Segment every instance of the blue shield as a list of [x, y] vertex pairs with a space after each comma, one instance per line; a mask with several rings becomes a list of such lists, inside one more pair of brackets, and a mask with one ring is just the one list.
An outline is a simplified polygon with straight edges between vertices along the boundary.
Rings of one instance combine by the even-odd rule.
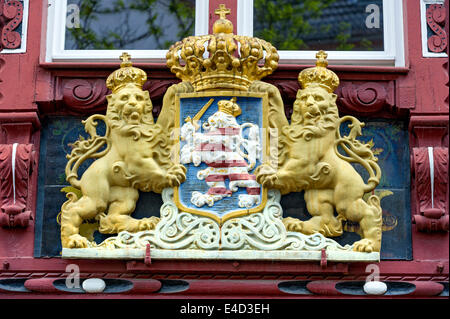
[[174, 200], [180, 210], [212, 218], [220, 224], [233, 217], [237, 217], [261, 211], [265, 206], [267, 195], [266, 191], [256, 180], [254, 173], [255, 168], [262, 164], [267, 156], [267, 93], [247, 93], [233, 92], [232, 93], [216, 92], [181, 94], [177, 96], [178, 107], [176, 117], [177, 136], [179, 140], [176, 159], [187, 168], [186, 181], [179, 186], [175, 188]]

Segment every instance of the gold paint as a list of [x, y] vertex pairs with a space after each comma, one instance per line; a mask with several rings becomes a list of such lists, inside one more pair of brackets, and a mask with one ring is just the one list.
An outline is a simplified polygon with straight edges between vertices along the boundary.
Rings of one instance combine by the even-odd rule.
[[382, 153], [384, 151], [383, 148], [374, 148], [374, 143], [372, 138], [371, 140], [367, 142], [367, 143], [372, 150], [374, 155], [378, 155]]
[[[67, 179], [74, 189], [66, 194], [68, 199], [61, 207], [61, 239], [63, 248], [84, 248], [92, 238], [94, 225], [82, 225], [98, 219], [100, 233], [113, 233], [123, 231], [136, 232], [155, 228], [160, 218], [153, 217], [137, 220], [131, 217], [140, 191], [160, 193], [166, 187], [174, 187], [174, 200], [178, 208], [186, 212], [209, 217], [222, 224], [227, 220], [262, 211], [266, 205], [268, 188], [278, 188], [282, 194], [304, 190], [308, 211], [313, 217], [305, 222], [289, 217], [282, 220], [287, 230], [311, 234], [317, 232], [329, 237], [342, 235], [342, 221], [358, 223], [363, 238], [353, 246], [356, 251], [380, 251], [382, 226], [380, 196], [367, 194], [374, 192], [381, 175], [374, 152], [373, 141], [364, 144], [356, 139], [362, 134], [363, 123], [350, 116], [339, 117], [334, 90], [339, 86], [339, 77], [328, 69], [327, 54], [320, 50], [317, 54], [316, 67], [303, 70], [298, 77], [301, 88], [297, 93], [291, 124], [287, 121], [280, 93], [276, 87], [260, 80], [277, 69], [279, 57], [275, 48], [264, 40], [233, 34], [233, 25], [226, 17], [231, 11], [222, 4], [215, 12], [219, 17], [214, 24], [212, 35], [188, 37], [172, 45], [167, 54], [167, 66], [183, 82], [170, 86], [164, 95], [162, 110], [155, 125], [152, 113], [152, 103], [148, 92], [141, 90], [148, 77], [143, 70], [133, 67], [128, 53], [122, 53], [120, 68], [109, 76], [106, 83], [112, 94], [107, 97], [108, 105], [106, 116], [95, 114], [83, 122], [90, 139], [81, 138], [73, 144], [73, 150], [67, 157], [66, 173]], [[180, 99], [186, 97], [202, 97], [223, 96], [229, 98], [220, 105], [221, 110], [237, 116], [241, 110], [235, 102], [236, 97], [259, 97], [263, 99], [263, 164], [256, 169], [257, 180], [263, 187], [261, 204], [256, 208], [239, 210], [221, 218], [216, 215], [182, 206], [177, 190], [185, 178], [186, 168], [179, 164]], [[369, 172], [369, 179], [366, 184], [350, 163], [359, 163]], [[196, 125], [214, 100], [210, 100], [192, 119], [185, 118]], [[88, 159], [96, 159], [78, 180], [78, 168]], [[339, 129], [343, 122], [350, 122], [350, 134], [341, 137]], [[104, 136], [97, 135], [97, 120], [105, 121], [106, 131]], [[334, 210], [338, 211], [338, 218], [334, 217]], [[205, 58], [205, 49], [209, 54]]]
[[219, 7], [219, 9], [216, 9], [215, 12], [216, 15], [219, 15], [220, 19], [226, 19], [226, 15], [231, 14], [231, 10], [226, 8], [227, 7], [223, 4], [220, 4]]
[[327, 55], [328, 54], [321, 50], [316, 54], [317, 61], [316, 62], [316, 67], [306, 69], [300, 72], [298, 79], [300, 84], [303, 89], [307, 89], [309, 87], [314, 87], [319, 86], [325, 89], [329, 93], [333, 93], [335, 89], [339, 86], [339, 79], [335, 73], [331, 71], [326, 68], [328, 66]]
[[236, 117], [239, 116], [242, 112], [241, 108], [235, 103], [236, 101], [236, 97], [234, 97], [229, 100], [222, 100], [218, 102], [218, 110], [222, 112], [234, 116], [232, 117]]
[[197, 130], [198, 130], [200, 126], [199, 126], [198, 122], [200, 119], [208, 109], [210, 107], [214, 100], [212, 97], [200, 110], [191, 120], [190, 116], [186, 117], [185, 122], [191, 122], [195, 128]]
[[[220, 18], [214, 22], [212, 35], [196, 36], [190, 36], [171, 46], [166, 56], [167, 65], [174, 74], [184, 82], [190, 82], [195, 91], [219, 90], [230, 90], [247, 91], [254, 80], [259, 80], [270, 74], [277, 68], [279, 58], [276, 48], [269, 43], [261, 39], [233, 34], [233, 24], [226, 17], [231, 11], [222, 4], [215, 12]], [[204, 57], [205, 47], [209, 53], [208, 57]], [[264, 65], [257, 65], [262, 61]]]
[[219, 20], [218, 18], [213, 25], [213, 32], [214, 34], [223, 33], [233, 33], [233, 24], [227, 18], [226, 20], [226, 15], [230, 14], [231, 10], [226, 8], [224, 4], [220, 4], [218, 9], [215, 10], [215, 14], [219, 16]]
[[[80, 226], [79, 228], [79, 232], [81, 236], [86, 237], [88, 241], [94, 241], [94, 235], [95, 231], [97, 231], [99, 227], [99, 225], [98, 221], [85, 220]], [[65, 192], [66, 194], [71, 192], [75, 193], [77, 199], [80, 199], [82, 196], [82, 192], [78, 189], [74, 187], [70, 186], [68, 186], [61, 189], [61, 192]], [[61, 225], [61, 218], [62, 212], [59, 212], [56, 219], [58, 224]], [[84, 141], [84, 138], [80, 139]]]
[[97, 222], [90, 222], [86, 221], [82, 223], [79, 228], [79, 234], [87, 239], [88, 241], [93, 242], [94, 240], [94, 234], [99, 228], [99, 223]]
[[[179, 186], [174, 187], [174, 201], [178, 208], [182, 211], [211, 218], [221, 225], [226, 221], [232, 218], [249, 215], [263, 210], [267, 202], [267, 189], [263, 188], [261, 201], [260, 205], [251, 209], [243, 209], [226, 215], [221, 218], [214, 214], [207, 212], [184, 206], [181, 202], [179, 196]], [[229, 97], [229, 93], [221, 91], [212, 91], [210, 92], [180, 93], [176, 95], [176, 105], [177, 103], [175, 118], [175, 131], [178, 133], [181, 127], [180, 118], [180, 100], [183, 98], [220, 96]], [[267, 116], [268, 112], [268, 104], [267, 93], [241, 92], [233, 92], [233, 98], [236, 102], [236, 97], [257, 97], [262, 98], [263, 128], [268, 128], [268, 120]], [[263, 129], [263, 145], [266, 145], [266, 151], [263, 155], [263, 162], [269, 151], [267, 140], [268, 134], [267, 129]], [[181, 144], [177, 143], [174, 149], [175, 153], [174, 157], [179, 163], [180, 145]], [[227, 102], [235, 103], [231, 101]]]
[[[292, 192], [305, 191], [305, 199], [308, 211], [313, 217], [307, 221], [301, 221], [295, 218], [285, 218], [283, 222], [288, 230], [300, 232], [308, 235], [317, 232], [329, 237], [342, 235], [342, 220], [360, 223], [362, 239], [354, 244], [354, 250], [364, 252], [381, 251], [382, 213], [379, 196], [371, 195], [366, 200], [362, 199], [365, 193], [372, 192], [379, 183], [381, 172], [370, 145], [362, 143], [355, 138], [361, 135], [364, 124], [352, 116], [339, 117], [336, 101], [337, 95], [333, 93], [339, 84], [339, 80], [335, 73], [327, 69], [326, 52], [318, 51], [316, 67], [303, 70], [298, 77], [302, 89], [298, 90], [290, 125], [270, 126], [278, 129], [279, 141], [277, 156], [278, 162], [266, 162], [256, 169], [257, 181], [265, 187], [279, 189], [283, 195]], [[367, 185], [350, 163], [359, 163], [370, 173]], [[345, 122], [349, 122], [350, 132], [347, 136], [340, 136], [340, 125]], [[346, 155], [341, 155], [340, 150], [344, 151]], [[333, 216], [336, 209], [338, 217]]]
[[[99, 229], [101, 233], [113, 234], [122, 231], [135, 232], [154, 228], [159, 219], [155, 217], [145, 218], [138, 220], [131, 217], [140, 191], [160, 193], [164, 188], [177, 186], [185, 180], [185, 167], [175, 164], [170, 159], [171, 146], [169, 133], [160, 124], [155, 124], [152, 114], [152, 104], [148, 91], [143, 91], [142, 87], [147, 77], [145, 72], [132, 66], [129, 54], [123, 53], [121, 67], [110, 75], [107, 80], [107, 86], [113, 93], [107, 96], [108, 105], [106, 116], [96, 114], [83, 121], [86, 131], [90, 136], [88, 140], [80, 139], [74, 143], [71, 154], [67, 156], [66, 174], [68, 182], [82, 193], [81, 197], [75, 192], [70, 192], [66, 195], [68, 199], [61, 207], [61, 239], [63, 248], [84, 248], [88, 246], [88, 239], [80, 234], [80, 227], [84, 220], [96, 219], [99, 221]], [[96, 159], [78, 180], [77, 172], [80, 166], [86, 159]], [[104, 136], [99, 136], [96, 129], [98, 119], [106, 123], [106, 132]]]
[[127, 52], [123, 52], [121, 56], [119, 57], [122, 61], [122, 63], [123, 63], [126, 64], [124, 63], [128, 64], [128, 62], [130, 62], [131, 57], [132, 56], [127, 53]]
[[[383, 211], [382, 220], [383, 220], [382, 225], [382, 232], [390, 231], [396, 228], [398, 221], [396, 217], [390, 214], [386, 211]], [[354, 223], [347, 221], [343, 221], [343, 230], [346, 231], [353, 232], [357, 233], [361, 235], [360, 227], [358, 223]], [[384, 197], [390, 196], [394, 194], [391, 190], [375, 190], [374, 193], [380, 198], [380, 202]], [[371, 194], [367, 192], [363, 197], [364, 200], [367, 201]]]
[[107, 78], [106, 83], [107, 88], [111, 90], [113, 94], [117, 92], [129, 84], [136, 87], [141, 90], [143, 86], [147, 79], [147, 74], [142, 70], [138, 68], [133, 67], [130, 60], [131, 56], [125, 52], [119, 58], [123, 61], [120, 65], [120, 69], [115, 71]]

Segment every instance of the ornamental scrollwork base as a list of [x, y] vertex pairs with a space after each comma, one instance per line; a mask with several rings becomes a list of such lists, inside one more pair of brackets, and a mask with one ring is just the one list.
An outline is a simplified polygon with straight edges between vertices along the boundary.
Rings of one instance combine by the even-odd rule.
[[[205, 250], [216, 252], [219, 257], [221, 252], [240, 251], [252, 252], [265, 251], [269, 257], [272, 252], [280, 252], [284, 251], [291, 252], [320, 252], [324, 250], [337, 253], [341, 252], [354, 254], [351, 245], [342, 246], [335, 241], [325, 237], [319, 233], [308, 235], [296, 232], [287, 231], [282, 221], [283, 213], [280, 203], [281, 195], [278, 190], [270, 190], [268, 196], [268, 202], [263, 212], [241, 217], [230, 219], [221, 226], [211, 218], [203, 217], [180, 211], [173, 201], [173, 189], [167, 188], [162, 191], [163, 204], [160, 209], [161, 217], [156, 229], [132, 233], [126, 231], [120, 232], [116, 237], [111, 237], [99, 244], [90, 242], [87, 250], [96, 251], [97, 254], [102, 255], [102, 251], [128, 250], [137, 249], [144, 251], [148, 244], [152, 250], [178, 250], [183, 252], [186, 256], [200, 254]], [[70, 250], [66, 249], [63, 255], [70, 256]], [[121, 258], [126, 257], [120, 254]]]
[[161, 219], [154, 230], [138, 232], [134, 234], [126, 231], [119, 233], [117, 237], [112, 237], [97, 245], [91, 243], [89, 247], [108, 248], [145, 248], [147, 244], [150, 244], [152, 249], [219, 249], [220, 231], [219, 225], [210, 218], [201, 217], [185, 212], [180, 212], [173, 201], [173, 189], [167, 188], [162, 191], [163, 204], [160, 209]]
[[346, 251], [351, 251], [352, 247], [349, 244], [344, 247], [340, 245], [333, 240], [329, 239], [318, 233], [311, 235], [305, 235], [301, 233], [288, 231], [283, 223], [283, 211], [280, 204], [281, 196], [279, 190], [270, 190], [268, 196], [268, 201], [263, 212], [240, 218], [232, 219], [224, 223], [222, 227], [222, 234], [221, 239], [222, 249], [239, 250], [243, 249], [258, 250], [298, 250], [311, 250], [332, 249]]

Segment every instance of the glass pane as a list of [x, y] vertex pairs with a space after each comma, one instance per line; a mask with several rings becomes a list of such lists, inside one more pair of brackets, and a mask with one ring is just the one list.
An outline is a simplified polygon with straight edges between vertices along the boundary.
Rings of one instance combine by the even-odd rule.
[[309, 50], [344, 51], [383, 51], [384, 47], [383, 34], [383, 13], [382, 0], [258, 0], [254, 0], [254, 36], [270, 42], [279, 50]]
[[[187, 36], [194, 34], [195, 12], [195, 0], [67, 0], [68, 5], [65, 38], [65, 50], [76, 50], [127, 49], [131, 50], [136, 49], [148, 50], [167, 49], [174, 43]], [[77, 16], [79, 12], [79, 21]]]

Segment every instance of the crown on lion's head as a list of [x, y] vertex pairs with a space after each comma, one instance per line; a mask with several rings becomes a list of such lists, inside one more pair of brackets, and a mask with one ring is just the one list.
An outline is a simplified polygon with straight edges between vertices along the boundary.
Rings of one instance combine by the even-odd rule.
[[[143, 86], [147, 79], [146, 72], [141, 69], [132, 66], [130, 59], [131, 57], [128, 53], [124, 52], [120, 57], [122, 61], [119, 68], [109, 75], [105, 84], [113, 93], [107, 96], [108, 105], [106, 114], [110, 121], [112, 128], [133, 125], [136, 127], [137, 123], [153, 125], [154, 123], [152, 112], [153, 107], [148, 90], [142, 90]], [[135, 94], [142, 99], [132, 104], [128, 102], [128, 96]], [[126, 101], [122, 100], [122, 96], [126, 96]]]
[[122, 61], [119, 69], [110, 74], [107, 79], [106, 84], [107, 88], [111, 90], [113, 94], [117, 92], [121, 89], [130, 84], [134, 85], [140, 89], [142, 88], [147, 79], [147, 73], [141, 69], [132, 66], [132, 62], [130, 60], [131, 56], [125, 52], [119, 57]]
[[[220, 8], [214, 12], [221, 17], [213, 24], [213, 35], [190, 36], [172, 45], [166, 55], [167, 65], [174, 74], [183, 81], [191, 82], [196, 92], [217, 89], [217, 88], [247, 91], [252, 81], [258, 80], [270, 74], [277, 68], [279, 58], [276, 48], [269, 43], [261, 39], [233, 34], [233, 24], [225, 16], [231, 11], [220, 4]], [[205, 58], [204, 54], [206, 49], [209, 53]], [[259, 63], [264, 60], [264, 64]]]
[[333, 93], [339, 85], [339, 79], [337, 75], [332, 71], [327, 68], [328, 64], [327, 57], [327, 53], [321, 50], [316, 54], [316, 67], [308, 68], [301, 71], [298, 77], [298, 80], [304, 90], [310, 86], [319, 86], [325, 89], [329, 93]]

